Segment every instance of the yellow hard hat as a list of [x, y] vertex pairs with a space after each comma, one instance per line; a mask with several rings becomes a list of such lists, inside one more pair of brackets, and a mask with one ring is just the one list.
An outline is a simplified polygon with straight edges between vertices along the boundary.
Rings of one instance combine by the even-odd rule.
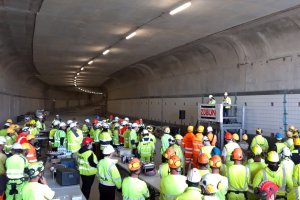
[[257, 156], [257, 155], [261, 155], [262, 153], [262, 149], [259, 145], [255, 145], [255, 147], [254, 145], [252, 149], [251, 149], [253, 153], [253, 154]]
[[277, 152], [275, 151], [270, 151], [269, 153], [268, 151], [267, 160], [270, 162], [274, 162], [275, 163], [279, 162], [279, 156]]
[[15, 130], [19, 129], [21, 127], [17, 124], [12, 124], [11, 127]]
[[235, 141], [238, 141], [239, 139], [239, 135], [236, 133], [235, 132], [232, 136]]
[[31, 134], [27, 135], [26, 139], [29, 141], [30, 140], [35, 138], [35, 136]]
[[6, 122], [9, 123], [13, 123], [12, 119], [7, 119]]
[[294, 141], [294, 145], [296, 146], [300, 146], [300, 138], [295, 138]]
[[194, 128], [193, 126], [188, 126], [187, 131], [189, 132], [193, 132]]
[[7, 133], [11, 133], [9, 134], [15, 133], [15, 130], [13, 128], [9, 127], [8, 129], [7, 127]]
[[248, 135], [244, 133], [242, 137], [243, 140], [246, 141], [248, 140]]
[[294, 125], [289, 125], [288, 129], [292, 132], [296, 130], [294, 129], [296, 129]]
[[295, 129], [294, 133], [293, 131], [293, 137], [299, 137], [299, 133], [298, 129]]
[[289, 138], [293, 137], [293, 132], [289, 130], [286, 132], [286, 136]]
[[28, 143], [23, 143], [22, 145], [23, 149], [30, 149], [30, 144]]
[[176, 134], [175, 137], [176, 140], [182, 140], [183, 138], [180, 134]]
[[34, 120], [30, 120], [29, 124], [31, 125], [35, 125], [36, 123], [36, 121]]
[[199, 127], [198, 125], [197, 132], [202, 133], [204, 132], [204, 126], [200, 125]]

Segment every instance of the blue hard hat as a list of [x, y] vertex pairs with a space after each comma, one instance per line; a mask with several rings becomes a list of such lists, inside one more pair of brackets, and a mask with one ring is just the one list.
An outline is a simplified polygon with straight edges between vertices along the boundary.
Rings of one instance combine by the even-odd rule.
[[283, 134], [279, 133], [276, 133], [276, 139], [279, 140], [283, 139]]
[[99, 119], [98, 120], [101, 118], [97, 115], [96, 114], [95, 119]]
[[221, 150], [217, 147], [215, 147], [212, 149], [211, 156], [217, 155], [221, 156]]

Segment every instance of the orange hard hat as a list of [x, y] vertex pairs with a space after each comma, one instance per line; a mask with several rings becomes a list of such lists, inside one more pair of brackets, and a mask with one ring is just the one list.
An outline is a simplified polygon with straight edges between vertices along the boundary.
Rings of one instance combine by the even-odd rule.
[[235, 160], [241, 161], [243, 158], [243, 152], [241, 148], [235, 148], [232, 153], [232, 159]]
[[164, 156], [166, 159], [170, 159], [173, 155], [176, 155], [176, 151], [172, 148], [170, 147], [165, 151]]
[[141, 167], [141, 163], [139, 159], [137, 158], [133, 158], [128, 164], [128, 169], [131, 171], [135, 171], [140, 169]]
[[209, 159], [207, 155], [208, 154], [203, 153], [201, 154], [199, 154], [198, 159], [198, 163], [203, 164], [208, 164], [209, 163]]
[[175, 155], [174, 155], [169, 159], [168, 164], [171, 169], [176, 169], [181, 167], [181, 162], [179, 156]]
[[226, 132], [224, 138], [227, 140], [231, 140], [233, 137], [231, 133], [230, 132]]
[[212, 157], [209, 162], [210, 166], [213, 168], [220, 168], [222, 165], [222, 161], [220, 156], [219, 155], [216, 155], [212, 156]]

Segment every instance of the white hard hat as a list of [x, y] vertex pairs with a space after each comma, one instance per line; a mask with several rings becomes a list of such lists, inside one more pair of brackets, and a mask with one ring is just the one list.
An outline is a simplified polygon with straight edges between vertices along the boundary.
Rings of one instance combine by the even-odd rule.
[[110, 154], [115, 152], [115, 150], [112, 145], [107, 145], [103, 150], [103, 154], [106, 155], [110, 155]]
[[95, 128], [99, 128], [102, 124], [103, 123], [99, 122], [93, 126], [95, 126]]
[[90, 119], [85, 119], [86, 124], [87, 123], [90, 123]]
[[58, 120], [54, 120], [53, 123], [54, 126], [56, 126], [60, 124], [60, 121]]
[[38, 118], [41, 119], [44, 117], [41, 115], [39, 115]]
[[143, 135], [149, 134], [148, 130], [144, 129], [142, 132], [142, 136]]
[[169, 127], [165, 127], [164, 129], [164, 133], [170, 134], [169, 133], [171, 132]]
[[6, 140], [4, 136], [0, 136], [0, 145], [2, 145], [6, 143]]
[[102, 127], [106, 129], [110, 128], [109, 127], [109, 124], [105, 123], [103, 123]]
[[228, 93], [226, 92], [225, 91], [224, 96], [228, 96]]
[[282, 150], [282, 155], [285, 157], [290, 157], [292, 155], [290, 149], [288, 147], [284, 147]]
[[127, 117], [125, 117], [124, 120], [128, 122], [129, 122], [129, 118]]
[[17, 149], [23, 150], [23, 149], [22, 145], [18, 143], [14, 143], [12, 146], [12, 149], [18, 150]]
[[138, 124], [137, 123], [133, 123], [132, 126], [132, 128], [134, 128], [138, 127]]
[[120, 124], [119, 123], [115, 123], [114, 127], [116, 128], [120, 127]]
[[206, 136], [204, 136], [202, 140], [205, 141], [210, 141], [208, 137]]
[[25, 120], [30, 120], [30, 117], [29, 116], [25, 116]]
[[24, 133], [29, 132], [29, 127], [26, 126], [22, 128], [22, 132], [26, 132]]
[[199, 170], [196, 168], [194, 168], [190, 170], [187, 175], [187, 180], [190, 182], [195, 183], [199, 183], [201, 180], [201, 176]]
[[207, 127], [207, 132], [212, 132], [213, 130], [214, 129], [210, 126]]
[[72, 128], [76, 127], [77, 124], [73, 122], [74, 123], [72, 123], [69, 125], [71, 129]]
[[120, 120], [118, 119], [120, 118], [116, 116], [114, 119], [116, 121]]
[[10, 125], [10, 123], [5, 123], [4, 125], [9, 127]]
[[68, 120], [67, 123], [67, 125], [69, 125], [74, 122], [72, 120]]
[[209, 95], [209, 98], [213, 98], [213, 95]]
[[66, 124], [65, 122], [61, 122], [59, 125], [59, 127], [63, 127], [67, 125]]
[[216, 178], [215, 174], [207, 173], [209, 174], [204, 175], [201, 179], [200, 184], [203, 188], [205, 191], [205, 193], [212, 194], [214, 194], [218, 192], [219, 190], [218, 191], [218, 186], [220, 182], [221, 181], [217, 178]]
[[121, 124], [123, 126], [125, 126], [127, 123], [127, 121], [122, 121]]
[[56, 114], [56, 117], [59, 117], [59, 114]]

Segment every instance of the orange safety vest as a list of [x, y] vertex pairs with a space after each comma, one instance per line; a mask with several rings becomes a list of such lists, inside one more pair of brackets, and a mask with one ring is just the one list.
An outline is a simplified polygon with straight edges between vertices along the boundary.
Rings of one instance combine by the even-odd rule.
[[183, 148], [184, 147], [185, 163], [188, 164], [192, 161], [193, 153], [193, 142], [195, 135], [193, 133], [189, 132], [188, 133], [187, 132], [183, 138], [182, 143]]
[[28, 155], [27, 153], [26, 157], [29, 163], [37, 162], [36, 149], [33, 145], [29, 144], [30, 146], [30, 148], [28, 150]]
[[212, 146], [216, 146], [217, 140], [217, 135], [214, 134], [210, 132], [210, 133], [207, 134], [207, 138], [208, 137], [210, 141]]
[[193, 145], [193, 164], [194, 168], [198, 168], [199, 167], [198, 164], [198, 158], [200, 151], [200, 150], [203, 146], [202, 141], [203, 136], [202, 133], [197, 133], [195, 137], [194, 136]]

